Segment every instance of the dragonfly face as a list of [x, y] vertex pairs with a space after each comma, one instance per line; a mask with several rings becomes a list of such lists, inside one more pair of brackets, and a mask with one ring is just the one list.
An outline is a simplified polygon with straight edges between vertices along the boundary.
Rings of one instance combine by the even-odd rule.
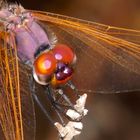
[[[0, 14], [0, 21], [2, 25], [2, 30], [0, 33], [1, 38], [0, 39], [1, 43], [0, 50], [0, 72], [1, 78], [0, 87], [0, 98], [2, 106], [0, 109], [0, 122], [4, 135], [3, 137], [7, 140], [13, 140], [34, 139], [35, 135], [35, 121], [34, 108], [32, 102], [32, 96], [36, 100], [40, 107], [45, 113], [45, 114], [61, 133], [62, 137], [68, 136], [72, 138], [75, 135], [79, 134], [82, 127], [81, 118], [87, 114], [87, 110], [84, 108], [87, 95], [80, 96], [76, 97], [76, 105], [71, 104], [71, 103], [65, 94], [65, 88], [70, 87], [74, 93], [81, 93], [85, 92], [92, 93], [117, 93], [133, 91], [140, 91], [140, 85], [140, 32], [138, 31], [122, 29], [85, 21], [55, 14], [43, 12], [25, 10], [21, 5], [8, 5], [1, 9]], [[73, 120], [79, 121], [79, 123], [71, 121], [63, 126], [56, 122], [52, 121], [42, 106], [41, 102], [38, 100], [37, 95], [42, 93], [47, 95], [57, 115], [60, 116], [60, 112], [67, 116]], [[55, 95], [60, 95], [67, 104], [60, 104], [63, 102]], [[72, 135], [67, 135], [71, 133], [66, 131], [65, 127], [72, 128], [69, 130], [73, 131]], [[70, 109], [63, 109], [64, 105], [66, 107], [70, 107]], [[77, 86], [75, 87], [70, 81], [71, 81]], [[103, 76], [105, 80], [101, 80]], [[63, 123], [61, 116], [60, 119]], [[9, 128], [6, 126], [12, 126]], [[6, 118], [2, 116], [7, 116]]]
[[65, 83], [71, 78], [73, 71], [72, 65], [74, 64], [76, 59], [75, 60], [75, 55], [71, 49], [65, 45], [56, 45], [55, 48], [52, 49], [46, 52], [44, 52], [40, 55], [37, 58], [34, 63], [34, 77], [37, 82], [43, 85], [47, 85], [49, 82], [53, 85], [55, 86], [59, 84], [63, 84]]

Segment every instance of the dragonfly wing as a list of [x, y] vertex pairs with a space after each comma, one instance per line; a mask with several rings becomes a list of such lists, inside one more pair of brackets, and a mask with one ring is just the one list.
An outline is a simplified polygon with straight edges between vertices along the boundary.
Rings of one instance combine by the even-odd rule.
[[20, 85], [21, 102], [22, 114], [23, 122], [23, 126], [24, 140], [35, 140], [36, 124], [35, 114], [33, 98], [32, 99], [31, 88], [32, 88], [30, 84], [31, 84], [31, 77], [30, 79], [32, 72], [32, 71], [30, 67], [20, 62], [19, 65], [19, 69]]
[[[31, 119], [29, 115], [30, 114], [26, 114], [29, 110], [31, 115], [32, 114], [34, 114], [34, 110], [31, 97], [29, 93], [31, 91], [24, 91], [22, 88], [27, 89], [23, 87], [23, 84], [19, 75], [20, 67], [19, 69], [19, 64], [17, 56], [16, 47], [13, 36], [8, 34], [5, 32], [0, 32], [0, 37], [1, 35], [0, 42], [0, 92], [0, 99], [1, 103], [0, 110], [0, 114], [1, 138], [5, 139], [6, 140], [23, 140], [27, 137], [31, 135], [32, 135], [34, 139], [34, 127], [33, 129], [31, 128], [35, 126], [34, 121], [34, 117], [33, 115]], [[6, 42], [9, 42], [7, 41], [12, 41], [13, 46], [9, 46]], [[25, 132], [29, 132], [29, 129], [31, 129], [31, 134]], [[28, 125], [28, 130], [25, 126], [25, 122], [27, 127]], [[26, 101], [24, 100], [27, 99]], [[27, 105], [29, 104], [30, 106]]]
[[19, 83], [18, 68], [18, 64], [16, 56], [16, 52], [12, 47], [14, 48], [16, 46], [9, 47], [6, 43], [9, 37], [5, 32], [1, 33], [1, 44], [0, 49], [1, 47], [0, 54], [0, 65], [1, 63], [0, 69], [1, 81], [0, 86], [1, 84], [0, 93], [1, 104], [0, 115], [0, 122], [3, 133], [6, 140], [14, 140], [18, 139], [21, 140], [23, 139], [23, 135], [22, 118], [21, 111], [20, 90]]
[[97, 23], [95, 22], [90, 22], [82, 21], [84, 22], [83, 24], [89, 28], [96, 31], [101, 32], [104, 34], [107, 34], [112, 36], [115, 37], [126, 40], [127, 41], [140, 45], [140, 31], [138, 30], [128, 29], [116, 27], [111, 26]]
[[[102, 31], [99, 27], [95, 30], [93, 29], [93, 25], [82, 23], [81, 20], [71, 18], [54, 14], [46, 13], [32, 12], [36, 19], [43, 21], [46, 26], [50, 26], [58, 38], [58, 43], [65, 43], [73, 47], [76, 53], [78, 60], [75, 73], [74, 79], [76, 84], [79, 89], [88, 89], [92, 92], [106, 93], [110, 92], [116, 93], [134, 91], [140, 91], [140, 60], [139, 62], [140, 56], [140, 44], [130, 41], [131, 38], [135, 38], [133, 33], [138, 31], [130, 31], [130, 33], [128, 29], [129, 35], [130, 40], [125, 40], [121, 37], [112, 36]], [[119, 34], [122, 34], [123, 30], [119, 29], [117, 30], [121, 30]], [[108, 31], [109, 33], [109, 28]]]
[[73, 24], [78, 27], [78, 26], [82, 26], [81, 25], [86, 27], [94, 31], [102, 33], [105, 35], [106, 34], [122, 39], [127, 40], [127, 41], [135, 43], [140, 45], [140, 31], [138, 30], [128, 29], [116, 27], [111, 26], [98, 23], [90, 21], [79, 19], [71, 17], [58, 14], [51, 13], [49, 12], [36, 11], [28, 10], [31, 11], [36, 18], [43, 21], [47, 21], [51, 22], [56, 23], [63, 26], [64, 24], [66, 25]]

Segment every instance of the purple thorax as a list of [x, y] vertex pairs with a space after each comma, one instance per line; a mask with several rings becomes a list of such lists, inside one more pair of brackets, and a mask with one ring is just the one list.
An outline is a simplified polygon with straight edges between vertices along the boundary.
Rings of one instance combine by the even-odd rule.
[[11, 34], [14, 34], [16, 42], [17, 50], [19, 59], [24, 62], [33, 61], [34, 59], [34, 55], [40, 46], [42, 46], [50, 44], [46, 33], [42, 27], [36, 22], [30, 13], [25, 10], [24, 9], [23, 7], [16, 5], [11, 5], [10, 10], [9, 7], [3, 8], [0, 12], [0, 16], [4, 21], [4, 23], [8, 30]]

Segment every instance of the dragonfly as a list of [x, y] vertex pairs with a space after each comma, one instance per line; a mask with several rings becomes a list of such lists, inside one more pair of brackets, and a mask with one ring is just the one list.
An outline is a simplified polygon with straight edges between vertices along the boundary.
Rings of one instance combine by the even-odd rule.
[[0, 110], [0, 138], [7, 140], [35, 140], [35, 133], [36, 127], [34, 105], [35, 100], [51, 123], [54, 124], [53, 120], [43, 106], [39, 98], [40, 94], [47, 95], [53, 109], [63, 125], [65, 120], [63, 120], [61, 114], [69, 119], [73, 119], [72, 117], [67, 115], [64, 108], [62, 107], [69, 108], [76, 113], [81, 114], [77, 121], [81, 121], [82, 117], [85, 115], [82, 109], [82, 114], [79, 113], [69, 98], [65, 93], [79, 100], [79, 94], [86, 93], [90, 94], [94, 93], [103, 94], [117, 94], [134, 91], [140, 91], [140, 31], [115, 27], [110, 26], [88, 21], [66, 16], [47, 12], [24, 9], [20, 4], [11, 4], [3, 3], [0, 12], [0, 93], [0, 103], [1, 101]]

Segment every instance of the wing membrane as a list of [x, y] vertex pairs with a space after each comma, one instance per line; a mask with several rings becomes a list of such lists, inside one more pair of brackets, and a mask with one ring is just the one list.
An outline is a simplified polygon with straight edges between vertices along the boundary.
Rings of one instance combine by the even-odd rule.
[[[0, 124], [2, 132], [1, 134], [1, 138], [5, 140], [23, 140], [29, 137], [31, 135], [33, 140], [34, 138], [34, 132], [35, 127], [34, 118], [34, 109], [33, 107], [31, 95], [29, 94], [30, 90], [26, 91], [22, 90], [25, 89], [30, 86], [24, 87], [21, 77], [21, 65], [19, 68], [19, 64], [16, 51], [16, 45], [15, 45], [13, 36], [8, 34], [5, 32], [1, 32], [0, 37], [1, 35], [0, 44], [1, 44], [0, 49], [0, 99], [1, 103], [0, 110]], [[28, 109], [32, 115], [30, 119], [26, 117], [30, 114], [26, 114]], [[9, 46], [7, 43], [8, 41], [12, 41], [13, 46]], [[28, 130], [25, 126], [25, 122], [27, 126], [28, 124]], [[29, 102], [30, 106], [28, 108], [27, 106]], [[22, 71], [22, 76], [26, 76], [24, 75]], [[29, 123], [30, 124], [32, 125], [30, 127]], [[26, 68], [25, 71], [26, 73]], [[20, 73], [20, 78], [19, 76]]]
[[[6, 139], [7, 140], [21, 139], [22, 140], [23, 138], [22, 118], [21, 113], [20, 93], [18, 71], [18, 62], [16, 61], [17, 59], [15, 53], [12, 49], [10, 49], [6, 43], [7, 38], [8, 40], [8, 35], [5, 33], [3, 33], [3, 38], [1, 41], [1, 59], [0, 57], [1, 63], [1, 86], [1, 98], [2, 102], [1, 115], [0, 119], [3, 132]], [[14, 47], [16, 46], [11, 46]]]
[[36, 19], [41, 20], [39, 21], [45, 22], [45, 26], [50, 26], [58, 38], [58, 43], [64, 43], [68, 44], [72, 46], [78, 56], [78, 62], [76, 72], [75, 80], [77, 84], [77, 87], [85, 89], [90, 89], [91, 91], [100, 92], [98, 93], [112, 92], [117, 93], [122, 92], [135, 91], [133, 90], [140, 91], [140, 85], [139, 83], [140, 79], [140, 47], [139, 43], [140, 37], [140, 31], [122, 29], [99, 24], [97, 23], [88, 22], [81, 20], [60, 15], [49, 13], [32, 11], [32, 12]]
[[[34, 13], [37, 19], [49, 22], [57, 25], [63, 27], [63, 29], [67, 30], [76, 37], [80, 39], [89, 46], [90, 46], [99, 53], [103, 54], [102, 55], [115, 63], [127, 68], [132, 71], [137, 72], [135, 73], [140, 74], [140, 45], [135, 43], [133, 43], [137, 41], [134, 41], [130, 42], [131, 38], [133, 41], [133, 38], [139, 41], [138, 36], [140, 39], [140, 33], [139, 31], [129, 30], [122, 29], [103, 25], [87, 22], [81, 22], [81, 20], [76, 19], [53, 14], [49, 13], [39, 14], [41, 13]], [[125, 40], [122, 38], [126, 37], [130, 39]], [[122, 57], [124, 53], [128, 57]], [[116, 35], [120, 37], [118, 37], [114, 36]]]
[[[79, 19], [71, 17], [58, 14], [56, 14], [48, 12], [37, 11], [29, 10], [30, 11], [35, 15], [37, 19], [44, 21], [46, 21], [58, 24], [59, 25], [66, 25], [66, 26], [70, 25], [70, 27], [74, 25], [75, 26], [78, 28], [79, 27], [83, 26], [89, 29], [90, 29], [95, 32], [102, 33], [105, 35], [107, 34], [112, 36], [117, 37], [121, 39], [124, 39], [130, 42], [136, 43], [140, 45], [140, 31], [131, 29], [128, 29], [116, 27], [111, 26], [98, 23], [90, 21]], [[82, 28], [81, 30], [83, 30]]]
[[31, 82], [30, 84], [30, 79], [32, 72], [31, 68], [24, 64], [20, 62], [19, 65], [19, 69], [20, 85], [21, 101], [22, 114], [23, 122], [23, 126], [24, 140], [35, 140], [35, 136], [36, 126], [35, 116], [34, 105], [31, 92], [30, 93], [31, 88], [30, 86]]

